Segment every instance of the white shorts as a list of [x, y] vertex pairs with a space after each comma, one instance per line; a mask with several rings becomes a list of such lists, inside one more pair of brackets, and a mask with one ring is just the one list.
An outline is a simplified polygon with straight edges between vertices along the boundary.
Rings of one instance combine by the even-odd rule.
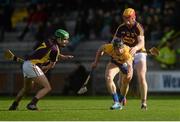
[[43, 72], [37, 65], [31, 63], [30, 61], [25, 61], [23, 64], [23, 73], [24, 77], [28, 78], [32, 78], [37, 77], [45, 74]]
[[136, 53], [134, 57], [134, 64], [135, 66], [138, 62], [144, 60], [142, 61], [146, 61], [146, 58], [147, 54], [145, 53]]

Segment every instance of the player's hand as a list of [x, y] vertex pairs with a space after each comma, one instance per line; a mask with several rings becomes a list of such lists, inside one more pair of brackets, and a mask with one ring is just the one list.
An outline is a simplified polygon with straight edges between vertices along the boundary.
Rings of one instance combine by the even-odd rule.
[[158, 49], [154, 47], [151, 47], [153, 48], [149, 49], [150, 54], [154, 56], [158, 56], [160, 53]]
[[97, 62], [93, 62], [91, 65], [91, 68], [94, 69], [97, 67]]
[[67, 59], [71, 59], [75, 57], [71, 55], [69, 55], [68, 54]]
[[66, 60], [74, 58], [74, 56], [70, 55], [65, 55], [61, 57], [61, 59]]
[[42, 66], [41, 69], [44, 73], [48, 73], [46, 72], [50, 69], [46, 66]]
[[137, 51], [138, 50], [136, 46], [135, 46], [131, 48], [130, 51], [131, 55], [134, 56]]

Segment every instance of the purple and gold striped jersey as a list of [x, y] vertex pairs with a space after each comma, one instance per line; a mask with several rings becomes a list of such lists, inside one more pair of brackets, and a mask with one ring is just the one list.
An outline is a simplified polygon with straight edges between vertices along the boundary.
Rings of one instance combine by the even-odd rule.
[[[130, 47], [132, 47], [138, 44], [138, 40], [137, 37], [140, 36], [144, 36], [144, 32], [143, 28], [140, 23], [136, 22], [135, 23], [132, 28], [128, 28], [125, 24], [126, 23], [121, 24], [117, 29], [115, 34], [115, 38], [122, 38], [123, 42]], [[144, 50], [146, 49], [142, 49], [140, 50]]]
[[129, 60], [133, 60], [133, 58], [129, 51], [131, 49], [129, 47], [125, 45], [123, 48], [123, 50], [124, 50], [122, 54], [117, 54], [114, 49], [113, 46], [113, 44], [103, 44], [101, 48], [103, 52], [104, 52], [112, 58], [112, 60], [116, 61], [117, 63], [122, 64], [128, 61]]
[[30, 60], [32, 64], [41, 65], [47, 64], [47, 63], [51, 61], [52, 62], [56, 62], [58, 61], [58, 57], [60, 53], [60, 50], [57, 44], [51, 41], [46, 41], [42, 43], [37, 46], [33, 51], [33, 52], [25, 57], [26, 60]]

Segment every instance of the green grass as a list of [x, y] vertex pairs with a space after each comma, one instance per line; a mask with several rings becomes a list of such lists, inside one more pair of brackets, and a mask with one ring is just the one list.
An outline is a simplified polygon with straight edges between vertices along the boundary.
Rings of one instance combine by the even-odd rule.
[[108, 110], [112, 103], [111, 97], [104, 97], [100, 96], [94, 97], [81, 96], [75, 97], [56, 97], [46, 97], [40, 101], [38, 105], [41, 110], [39, 111], [32, 111], [26, 110], [25, 106], [29, 102], [30, 98], [23, 99], [19, 107], [19, 110], [15, 111], [9, 111], [7, 110], [13, 99], [9, 97], [0, 97], [0, 121], [23, 120], [27, 120], [31, 121], [35, 120], [39, 120], [43, 121], [44, 120], [51, 121], [55, 120], [62, 121], [70, 120], [71, 121], [83, 121], [88, 120], [92, 121], [97, 120], [101, 121], [105, 120], [110, 121], [127, 121], [136, 120], [136, 121], [140, 120], [149, 121], [149, 120], [156, 121], [156, 120], [160, 121], [162, 120], [167, 121], [176, 120], [180, 121], [180, 96], [153, 96], [155, 97], [150, 96], [148, 102], [148, 110], [144, 111], [140, 109], [140, 100], [136, 98], [128, 98], [128, 104], [121, 110]]

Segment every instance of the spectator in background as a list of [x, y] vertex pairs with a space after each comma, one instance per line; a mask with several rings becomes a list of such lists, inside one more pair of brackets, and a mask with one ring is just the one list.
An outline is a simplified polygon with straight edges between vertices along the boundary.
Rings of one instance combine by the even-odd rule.
[[159, 49], [160, 53], [156, 58], [157, 61], [161, 63], [161, 68], [164, 69], [173, 69], [176, 63], [176, 53], [174, 49], [173, 49], [171, 44], [168, 42], [167, 42]]
[[0, 6], [0, 41], [3, 41], [4, 39], [5, 32], [8, 31], [8, 32], [12, 31], [12, 25], [11, 18], [14, 10], [12, 4], [11, 3], [7, 3], [3, 5], [1, 3]]
[[110, 15], [112, 14], [110, 12], [106, 12], [104, 15], [103, 24], [103, 26], [101, 30], [101, 34], [100, 35], [103, 40], [106, 39], [106, 40], [110, 40], [111, 36], [110, 33], [111, 35], [110, 28], [110, 27], [112, 19]]
[[88, 16], [88, 12], [86, 11], [80, 11], [78, 16], [77, 19], [75, 29], [75, 35], [80, 35], [81, 37], [81, 34], [84, 38], [85, 39], [89, 39], [89, 29], [90, 31], [89, 27], [90, 29], [89, 24], [87, 20]]
[[114, 13], [112, 17], [111, 28], [110, 33], [111, 31], [110, 35], [111, 33], [111, 38], [113, 38], [113, 34], [114, 34], [116, 30], [118, 25], [119, 25], [120, 22], [121, 24], [121, 20], [119, 16], [120, 15], [118, 15]]
[[[40, 28], [40, 30], [45, 30], [44, 28], [46, 24], [48, 15], [47, 14], [44, 10], [45, 10], [45, 4], [41, 3], [39, 3], [35, 5], [31, 5], [29, 8], [29, 17], [27, 21], [27, 25], [25, 27], [23, 31], [18, 38], [21, 42], [23, 40], [26, 35], [29, 31], [30, 29], [31, 31], [33, 34], [34, 35], [36, 35], [37, 31], [38, 33]], [[42, 32], [44, 34], [42, 31], [41, 33], [37, 39], [41, 39], [43, 37], [39, 37], [42, 36]], [[41, 29], [42, 28], [44, 29]]]
[[100, 36], [100, 33], [102, 29], [103, 25], [103, 20], [104, 18], [103, 17], [104, 13], [102, 9], [100, 9], [100, 8], [96, 10], [94, 14], [95, 14], [94, 18], [95, 16], [94, 21], [94, 25], [93, 25], [95, 36], [96, 38]]
[[2, 5], [0, 5], [0, 41], [3, 41], [4, 37], [4, 16], [3, 18], [4, 14], [4, 10]]
[[28, 21], [25, 23], [27, 23], [24, 29], [23, 28], [23, 33], [22, 31], [19, 37], [18, 35], [18, 39], [21, 41], [22, 41], [29, 30], [30, 24], [29, 26], [29, 22], [31, 19], [36, 10], [36, 9], [35, 5], [30, 4], [32, 5], [28, 6], [27, 10], [28, 8], [27, 12], [28, 10], [28, 17], [26, 21]]

